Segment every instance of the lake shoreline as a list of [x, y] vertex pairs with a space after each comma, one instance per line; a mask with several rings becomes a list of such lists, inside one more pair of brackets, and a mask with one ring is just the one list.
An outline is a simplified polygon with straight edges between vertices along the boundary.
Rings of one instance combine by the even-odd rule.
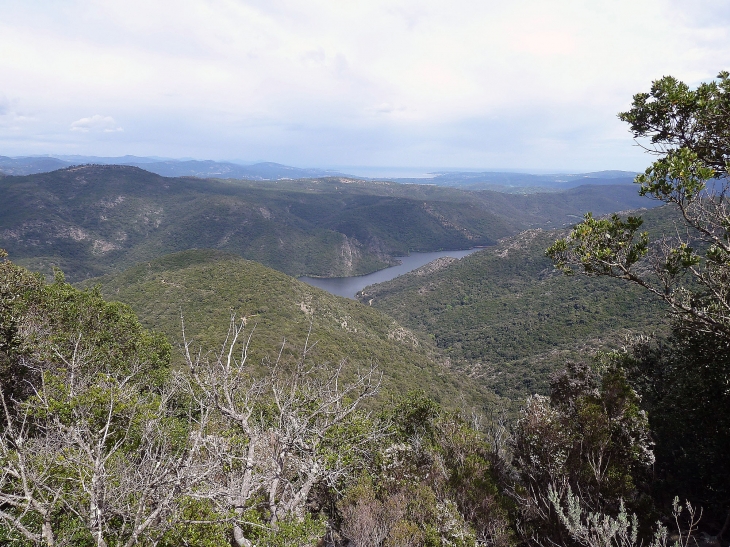
[[378, 270], [374, 272], [358, 276], [334, 277], [300, 276], [298, 280], [327, 291], [333, 294], [355, 300], [357, 294], [368, 285], [385, 282], [405, 274], [429, 263], [444, 257], [449, 257], [460, 259], [487, 247], [481, 246], [468, 249], [444, 251], [422, 252], [414, 252], [404, 257], [392, 257], [400, 262], [399, 264]]
[[393, 259], [398, 261], [398, 264], [384, 267], [369, 273], [353, 276], [342, 276], [330, 277], [314, 275], [306, 275], [297, 277], [298, 281], [304, 278], [310, 279], [325, 280], [351, 279], [360, 278], [380, 272], [402, 265], [402, 259], [410, 258], [413, 255], [432, 253], [460, 253], [469, 252], [467, 255], [480, 250], [488, 248], [491, 246], [476, 246], [471, 248], [466, 249], [443, 251], [427, 251], [423, 252], [419, 251], [415, 251], [406, 256], [394, 256]]

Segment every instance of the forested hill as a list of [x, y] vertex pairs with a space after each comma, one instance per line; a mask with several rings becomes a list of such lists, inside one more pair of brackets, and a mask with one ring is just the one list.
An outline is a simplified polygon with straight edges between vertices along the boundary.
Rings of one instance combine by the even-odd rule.
[[466, 248], [493, 244], [496, 240], [531, 227], [561, 226], [576, 221], [584, 211], [607, 212], [653, 204], [650, 200], [638, 198], [632, 186], [581, 187], [565, 192], [522, 196], [488, 192], [471, 192], [433, 186], [361, 181], [342, 178], [273, 182], [161, 177], [136, 167], [91, 165], [20, 177], [12, 176], [0, 178], [0, 243], [18, 263], [49, 274], [53, 265], [62, 268], [72, 282], [112, 272], [170, 253], [192, 248], [216, 248], [265, 264], [290, 275], [343, 276], [367, 273], [393, 264], [393, 257], [416, 251]]
[[217, 180], [162, 177], [134, 167], [110, 166], [87, 166], [22, 177], [7, 177], [1, 180], [4, 199], [0, 205], [0, 241], [14, 259], [37, 269], [46, 269], [49, 262], [62, 267], [72, 281], [113, 271], [175, 251], [193, 248], [215, 248], [233, 252], [293, 275], [345, 276], [370, 272], [391, 264], [393, 255], [410, 251], [487, 245], [513, 230], [505, 220], [486, 214], [478, 207], [460, 208], [458, 221], [441, 203], [425, 203], [408, 198], [279, 189], [268, 184], [255, 186]]
[[[666, 328], [666, 308], [642, 289], [609, 278], [567, 277], [556, 270], [544, 250], [565, 232], [538, 229], [505, 239], [498, 246], [475, 253], [459, 260], [443, 259], [385, 283], [366, 287], [359, 296], [360, 301], [384, 311], [408, 327], [433, 337], [437, 346], [451, 359], [453, 366], [502, 396], [518, 400], [536, 392], [547, 393], [549, 377], [570, 359], [587, 359], [594, 351], [622, 347], [627, 335], [660, 332]], [[674, 217], [669, 209], [656, 209], [645, 213], [646, 226], [652, 231], [670, 232]]]
[[351, 300], [335, 296], [257, 263], [217, 251], [187, 251], [167, 256], [129, 269], [122, 273], [88, 281], [86, 285], [99, 284], [106, 300], [117, 300], [130, 305], [145, 326], [163, 332], [176, 347], [182, 344], [181, 314], [184, 319], [186, 335], [194, 348], [216, 351], [223, 342], [232, 314], [247, 318], [247, 333], [252, 333], [250, 363], [260, 363], [265, 357], [273, 361], [284, 342], [285, 355], [301, 355], [309, 334], [309, 344], [315, 346], [308, 355], [312, 363], [328, 363], [333, 366], [345, 359], [349, 373], [376, 365], [385, 374], [381, 397], [386, 398], [420, 388], [448, 407], [466, 405], [489, 406], [497, 400], [488, 390], [473, 385], [452, 373], [428, 337], [415, 334], [382, 313]]

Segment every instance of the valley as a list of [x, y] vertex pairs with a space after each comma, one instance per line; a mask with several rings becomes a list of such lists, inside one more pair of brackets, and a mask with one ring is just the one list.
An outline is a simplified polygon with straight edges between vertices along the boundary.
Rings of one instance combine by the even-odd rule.
[[[310, 317], [314, 336], [321, 338], [319, 358], [334, 362], [344, 359], [391, 364], [383, 368], [393, 391], [404, 389], [396, 378], [418, 377], [416, 384], [440, 400], [490, 406], [499, 400], [516, 404], [532, 392], [546, 392], [549, 376], [567, 359], [577, 359], [599, 348], [618, 347], [627, 335], [650, 321], [661, 331], [665, 310], [637, 291], [609, 280], [568, 279], [554, 271], [543, 250], [589, 208], [599, 214], [655, 204], [637, 195], [633, 186], [597, 184], [541, 193], [523, 194], [342, 178], [260, 181], [162, 177], [133, 166], [91, 165], [26, 176], [6, 176], [0, 180], [5, 199], [0, 206], [0, 244], [16, 262], [49, 275], [53, 267], [62, 268], [68, 280], [90, 287], [99, 283], [104, 296], [130, 304], [148, 328], [159, 329], [179, 345], [181, 310], [191, 333], [210, 350], [221, 342], [212, 333], [223, 333], [231, 313], [259, 318], [256, 348], [276, 348], [280, 338], [300, 345], [312, 294], [327, 304]], [[356, 283], [359, 275], [381, 272], [409, 253], [475, 248], [487, 247], [456, 262], [446, 257], [393, 280], [366, 288], [356, 296], [362, 304], [348, 303], [277, 274], [314, 276], [312, 283]], [[414, 341], [411, 350], [390, 346], [395, 336]], [[374, 331], [381, 347], [361, 339], [368, 330]], [[420, 360], [427, 365], [416, 375], [406, 372]], [[278, 280], [276, 285], [259, 286], [258, 276]], [[352, 326], [356, 312], [368, 316], [358, 328]], [[667, 215], [654, 214], [654, 225]], [[274, 270], [260, 269], [257, 262]]]
[[730, 71], [729, 2], [422, 2], [194, 1], [184, 2], [0, 2], [0, 431], [0, 547], [730, 547]]
[[[445, 258], [384, 283], [368, 286], [357, 295], [363, 304], [383, 311], [408, 327], [430, 337], [458, 372], [507, 399], [520, 402], [533, 393], [546, 393], [551, 376], [570, 360], [590, 360], [595, 352], [621, 348], [639, 334], [662, 334], [668, 331], [668, 309], [644, 290], [613, 279], [566, 276], [554, 269], [552, 262], [545, 255], [545, 249], [564, 232], [537, 229], [504, 239], [499, 244], [458, 260]], [[646, 214], [648, 228], [656, 228], [673, 222], [667, 210], [655, 210]]]
[[373, 273], [359, 276], [328, 278], [315, 278], [304, 276], [298, 278], [302, 281], [325, 290], [332, 294], [354, 299], [359, 292], [368, 285], [385, 282], [432, 262], [444, 258], [461, 258], [479, 250], [478, 248], [464, 250], [450, 251], [412, 252], [407, 256], [395, 258], [400, 264], [388, 267]]
[[[395, 450], [416, 450], [406, 461], [418, 466], [419, 487], [433, 493], [442, 488], [426, 463], [446, 455], [449, 475], [460, 474], [464, 461], [476, 461], [488, 473], [504, 458], [497, 443], [503, 434], [519, 443], [526, 420], [567, 375], [590, 375], [567, 381], [578, 386], [577, 397], [624, 397], [627, 389], [607, 371], [624, 353], [610, 354], [653, 336], [671, 337], [669, 308], [643, 290], [606, 277], [565, 276], [545, 253], [589, 207], [599, 213], [640, 208], [651, 238], [673, 231], [680, 220], [675, 211], [636, 196], [632, 187], [599, 184], [543, 193], [514, 193], [333, 178], [276, 182], [167, 178], [131, 166], [87, 166], [0, 180], [6, 200], [0, 206], [0, 248], [7, 248], [13, 261], [40, 272], [32, 275], [7, 260], [0, 262], [4, 290], [23, 295], [10, 315], [0, 315], [11, 332], [19, 316], [22, 336], [29, 340], [45, 329], [71, 329], [72, 338], [61, 332], [48, 342], [65, 363], [54, 372], [74, 406], [75, 389], [96, 391], [95, 382], [111, 382], [111, 396], [134, 377], [135, 400], [144, 401], [151, 380], [174, 392], [168, 412], [180, 426], [198, 428], [210, 411], [217, 429], [231, 417], [246, 439], [241, 447], [283, 438], [302, 423], [306, 431], [287, 443], [311, 443], [292, 450], [292, 457], [318, 458], [317, 469], [338, 469], [339, 462], [316, 443], [371, 443], [356, 447], [357, 465], [376, 467]], [[505, 535], [515, 514], [502, 491], [515, 479], [490, 474], [480, 478], [470, 470], [466, 476], [477, 500], [488, 499], [493, 508], [483, 517], [468, 517], [474, 530], [500, 522]], [[94, 349], [106, 361], [133, 367], [131, 376], [99, 371], [77, 386], [75, 361]], [[303, 273], [322, 277], [310, 281], [361, 282], [357, 295], [337, 296], [295, 278]], [[361, 504], [363, 483], [348, 483], [338, 502], [336, 511], [347, 511], [345, 503]], [[220, 477], [235, 467], [201, 450], [195, 456]], [[126, 355], [151, 351], [153, 372], [136, 373], [137, 356], [127, 365]], [[378, 470], [377, 480], [407, 488], [406, 480]], [[10, 389], [19, 389], [18, 367], [0, 370], [11, 378]], [[396, 278], [387, 268], [408, 253]], [[23, 348], [10, 340], [11, 356], [24, 359]], [[362, 288], [363, 280], [351, 276], [372, 273], [363, 279], [386, 279]], [[200, 522], [206, 522], [208, 506], [194, 510]], [[566, 418], [573, 428], [583, 428], [581, 416]], [[220, 488], [220, 479], [204, 482], [206, 488]], [[123, 329], [137, 333], [131, 347]], [[355, 517], [345, 512], [343, 531]], [[450, 487], [447, 495], [459, 499], [459, 490]], [[77, 288], [65, 284], [62, 269]], [[307, 534], [323, 535], [324, 525]]]
[[212, 248], [234, 253], [294, 276], [339, 277], [367, 274], [395, 264], [394, 257], [417, 251], [451, 250], [493, 245], [497, 240], [530, 228], [560, 227], [574, 222], [591, 207], [597, 214], [652, 205], [652, 201], [639, 198], [632, 186], [586, 186], [547, 194], [513, 195], [490, 191], [475, 192], [434, 186], [333, 178], [273, 182], [164, 177], [130, 166], [92, 166], [72, 167], [48, 173], [0, 178], [0, 243], [18, 263], [49, 275], [54, 267], [60, 267], [72, 282], [111, 273], [166, 254], [193, 248]]

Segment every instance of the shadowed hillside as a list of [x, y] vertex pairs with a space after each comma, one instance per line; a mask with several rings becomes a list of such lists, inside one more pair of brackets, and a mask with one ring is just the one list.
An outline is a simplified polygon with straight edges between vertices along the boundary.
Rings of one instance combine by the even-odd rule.
[[[358, 295], [361, 302], [386, 312], [408, 327], [433, 337], [436, 344], [452, 361], [455, 368], [502, 396], [518, 399], [535, 392], [547, 393], [549, 375], [564, 365], [566, 360], [585, 358], [594, 350], [620, 347], [629, 333], [649, 333], [666, 329], [666, 308], [643, 290], [623, 282], [607, 278], [567, 277], [555, 270], [543, 252], [563, 231], [531, 230], [504, 240], [496, 247], [483, 250], [458, 260], [442, 259], [388, 282], [367, 287]], [[673, 217], [668, 209], [656, 209], [644, 215], [650, 232], [666, 232], [673, 224]]]
[[313, 362], [337, 363], [345, 358], [351, 370], [377, 364], [384, 374], [383, 398], [413, 389], [423, 389], [447, 406], [467, 404], [488, 405], [496, 400], [487, 390], [472, 386], [452, 373], [428, 339], [413, 333], [382, 313], [351, 300], [335, 296], [259, 264], [217, 251], [185, 251], [131, 268], [120, 274], [89, 281], [85, 285], [99, 283], [105, 298], [130, 304], [143, 324], [165, 333], [176, 347], [182, 343], [181, 312], [184, 318], [187, 337], [205, 348], [217, 348], [222, 343], [232, 314], [247, 318], [247, 329], [255, 329], [251, 345], [251, 363], [257, 363], [266, 358], [274, 360], [285, 339], [286, 354], [299, 355], [304, 347], [311, 323], [310, 344], [317, 343], [309, 355]]
[[325, 195], [268, 188], [266, 184], [254, 188], [223, 181], [188, 178], [166, 178], [132, 167], [108, 166], [86, 166], [37, 175], [2, 178], [3, 201], [0, 205], [0, 243], [21, 263], [48, 272], [50, 264], [62, 267], [70, 279], [77, 280], [119, 269], [172, 252], [192, 248], [215, 248], [230, 251], [294, 275], [344, 276], [371, 272], [391, 264], [393, 255], [415, 250], [462, 248], [489, 244], [510, 231], [505, 222], [494, 218], [484, 229], [483, 212], [474, 208], [472, 215], [476, 217], [468, 229], [440, 213], [440, 203], [424, 204], [410, 199], [336, 193]]
[[523, 196], [416, 185], [335, 178], [297, 181], [268, 182], [162, 177], [131, 166], [90, 165], [22, 177], [8, 176], [0, 180], [0, 243], [18, 263], [49, 274], [53, 266], [63, 269], [71, 281], [105, 274], [173, 252], [194, 248], [212, 248], [231, 252], [292, 275], [345, 276], [368, 273], [395, 263], [393, 257], [416, 251], [452, 250], [495, 244], [496, 240], [527, 228], [564, 226], [589, 209], [606, 212], [652, 202], [637, 198], [632, 187], [583, 187], [564, 192]]

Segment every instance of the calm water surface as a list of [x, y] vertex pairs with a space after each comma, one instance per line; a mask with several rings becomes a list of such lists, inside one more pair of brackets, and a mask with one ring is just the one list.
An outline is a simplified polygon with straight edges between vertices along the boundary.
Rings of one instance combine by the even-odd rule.
[[479, 250], [479, 248], [465, 250], [429, 252], [415, 252], [405, 257], [396, 257], [402, 263], [367, 275], [338, 278], [313, 278], [304, 276], [298, 279], [336, 295], [354, 299], [356, 293], [368, 285], [384, 282], [409, 272], [434, 260], [443, 257], [461, 258]]

